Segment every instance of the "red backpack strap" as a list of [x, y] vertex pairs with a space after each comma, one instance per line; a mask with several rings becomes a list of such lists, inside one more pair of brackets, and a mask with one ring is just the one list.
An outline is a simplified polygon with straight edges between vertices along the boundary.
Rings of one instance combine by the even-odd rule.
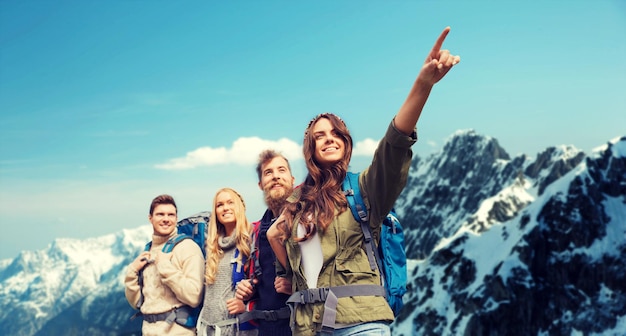
[[251, 238], [251, 243], [250, 256], [246, 273], [247, 277], [250, 279], [258, 278], [261, 274], [261, 270], [259, 260], [258, 239], [260, 231], [261, 221], [256, 221], [252, 223], [253, 228]]

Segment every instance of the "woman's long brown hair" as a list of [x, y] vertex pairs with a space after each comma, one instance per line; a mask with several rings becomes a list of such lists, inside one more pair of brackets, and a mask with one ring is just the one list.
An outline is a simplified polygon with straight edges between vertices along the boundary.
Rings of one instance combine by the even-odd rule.
[[[317, 229], [325, 231], [334, 218], [336, 209], [341, 213], [347, 209], [347, 202], [341, 187], [343, 181], [346, 175], [351, 157], [353, 146], [352, 138], [344, 122], [337, 116], [331, 113], [323, 113], [312, 119], [305, 132], [303, 144], [303, 152], [308, 172], [307, 176], [301, 187], [300, 202], [288, 203], [285, 208], [284, 217], [285, 221], [277, 224], [282, 233], [283, 239], [290, 237], [295, 217], [299, 214], [300, 223], [304, 225], [306, 233], [303, 237], [293, 239], [297, 241], [305, 241], [315, 233]], [[344, 143], [344, 154], [341, 160], [329, 167], [325, 167], [319, 164], [314, 157], [316, 142], [311, 130], [317, 121], [322, 118], [327, 119], [333, 127], [336, 134]]]

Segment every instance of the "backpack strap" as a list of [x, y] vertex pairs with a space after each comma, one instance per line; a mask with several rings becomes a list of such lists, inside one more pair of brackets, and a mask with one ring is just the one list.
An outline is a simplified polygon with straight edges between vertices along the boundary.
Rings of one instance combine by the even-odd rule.
[[186, 305], [162, 313], [156, 314], [142, 314], [143, 318], [145, 322], [153, 323], [159, 321], [164, 321], [170, 324], [175, 322], [181, 325], [185, 326], [188, 324], [187, 322], [192, 313], [193, 308]]
[[322, 330], [326, 332], [337, 328], [335, 322], [336, 318], [338, 299], [340, 298], [354, 296], [381, 296], [386, 297], [386, 292], [383, 286], [377, 285], [355, 284], [353, 285], [348, 285], [319, 288], [312, 288], [295, 292], [288, 298], [286, 302], [289, 306], [291, 310], [291, 320], [292, 330], [295, 323], [295, 312], [298, 305], [303, 304], [307, 304], [320, 302], [324, 302], [324, 312], [322, 320]]
[[[136, 305], [136, 309], [140, 310], [139, 311], [133, 315], [131, 316], [130, 320], [132, 320], [136, 318], [137, 317], [142, 315], [140, 309], [144, 301], [143, 288], [143, 267], [138, 273], [138, 284], [140, 288], [140, 292], [139, 290], [140, 295], [139, 299]], [[152, 240], [145, 245], [144, 250], [145, 251], [150, 251], [152, 244]]]
[[342, 187], [352, 213], [356, 221], [359, 222], [364, 236], [366, 252], [370, 266], [372, 271], [379, 269], [377, 262], [380, 258], [378, 251], [374, 245], [374, 244], [369, 226], [369, 216], [359, 188], [359, 173], [348, 172], [343, 182]]
[[[138, 284], [140, 288], [140, 296], [138, 301], [136, 307], [139, 311], [131, 316], [130, 320], [132, 320], [139, 316], [144, 316], [145, 321], [145, 315], [141, 313], [140, 309], [143, 304], [145, 299], [143, 293], [143, 283], [144, 285], [143, 276], [143, 269], [138, 272]], [[184, 234], [177, 234], [177, 235], [169, 239], [164, 245], [162, 249], [163, 253], [170, 253], [176, 245], [185, 239], [193, 239], [189, 236]], [[144, 246], [144, 251], [150, 251], [152, 244], [152, 240]], [[147, 262], [150, 263], [151, 261]]]
[[252, 223], [253, 229], [251, 236], [250, 257], [250, 271], [248, 274], [249, 279], [259, 279], [262, 274], [259, 258], [258, 240], [259, 238], [261, 222], [257, 221]]
[[245, 279], [244, 265], [247, 261], [247, 257], [240, 252], [236, 247], [231, 261], [232, 267], [231, 277], [232, 276], [231, 282], [233, 290], [239, 281]]
[[346, 176], [343, 182], [342, 187], [347, 199], [351, 210], [355, 219], [360, 222], [365, 222], [369, 221], [367, 209], [362, 197], [359, 186], [359, 173], [347, 172]]
[[192, 239], [192, 237], [188, 235], [184, 234], [178, 234], [168, 240], [164, 245], [162, 249], [162, 252], [167, 253], [171, 253], [173, 249], [177, 244], [186, 239]]
[[290, 318], [291, 313], [291, 309], [286, 306], [276, 310], [260, 310], [254, 309], [250, 311], [245, 312], [238, 315], [239, 323], [247, 322], [251, 320], [257, 320], [276, 321], [280, 319], [286, 319]]

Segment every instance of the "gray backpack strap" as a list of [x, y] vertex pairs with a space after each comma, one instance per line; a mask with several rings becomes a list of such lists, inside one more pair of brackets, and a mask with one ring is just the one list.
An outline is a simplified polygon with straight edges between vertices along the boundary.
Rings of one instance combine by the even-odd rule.
[[[375, 248], [368, 222], [360, 221], [360, 225], [364, 236], [364, 243], [366, 250], [366, 252], [370, 266], [371, 270], [374, 271], [378, 269], [377, 260], [379, 260], [377, 249]], [[383, 272], [378, 272], [381, 273]]]
[[299, 291], [294, 293], [288, 298], [287, 303], [291, 309], [291, 320], [292, 330], [295, 323], [295, 315], [296, 307], [301, 304], [307, 304], [320, 302], [324, 302], [324, 314], [322, 320], [322, 331], [327, 331], [336, 329], [335, 319], [336, 319], [338, 299], [343, 297], [362, 296], [387, 296], [384, 287], [377, 285], [354, 284], [356, 285], [349, 285], [319, 288], [313, 288]]
[[197, 335], [202, 335], [203, 336], [207, 335], [207, 327], [215, 331], [215, 335], [222, 335], [222, 328], [232, 325], [235, 330], [235, 334], [238, 334], [239, 328], [239, 321], [237, 317], [234, 317], [214, 323], [207, 323], [209, 324], [199, 323], [203, 325], [197, 328]]
[[226, 326], [233, 325], [238, 325], [240, 321], [239, 320], [239, 319], [235, 317], [236, 318], [232, 318], [224, 320], [223, 319], [222, 321], [209, 325], [215, 328], [222, 328]]
[[153, 323], [159, 321], [164, 321], [168, 323], [168, 324], [172, 324], [176, 319], [176, 309], [172, 309], [172, 310], [162, 313], [156, 314], [143, 314], [144, 321], [151, 323]]
[[[350, 209], [356, 221], [359, 222], [364, 236], [364, 243], [371, 270], [373, 271], [378, 268], [377, 260], [381, 260], [374, 243], [369, 225], [369, 216], [359, 185], [359, 173], [347, 172], [346, 176], [342, 184], [342, 188]], [[384, 272], [380, 272], [381, 276]]]
[[280, 319], [288, 319], [291, 314], [290, 308], [286, 306], [276, 310], [259, 310], [255, 309], [247, 312], [242, 313], [238, 315], [239, 323], [243, 323], [252, 320], [257, 320], [276, 321]]

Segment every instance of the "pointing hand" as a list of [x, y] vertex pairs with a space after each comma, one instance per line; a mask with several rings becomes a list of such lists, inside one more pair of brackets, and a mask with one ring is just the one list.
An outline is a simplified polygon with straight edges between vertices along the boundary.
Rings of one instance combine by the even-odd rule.
[[427, 57], [423, 66], [418, 76], [417, 80], [431, 86], [441, 80], [452, 67], [460, 62], [460, 56], [455, 56], [450, 54], [449, 50], [441, 49], [444, 41], [450, 31], [450, 27], [446, 27], [441, 34]]

